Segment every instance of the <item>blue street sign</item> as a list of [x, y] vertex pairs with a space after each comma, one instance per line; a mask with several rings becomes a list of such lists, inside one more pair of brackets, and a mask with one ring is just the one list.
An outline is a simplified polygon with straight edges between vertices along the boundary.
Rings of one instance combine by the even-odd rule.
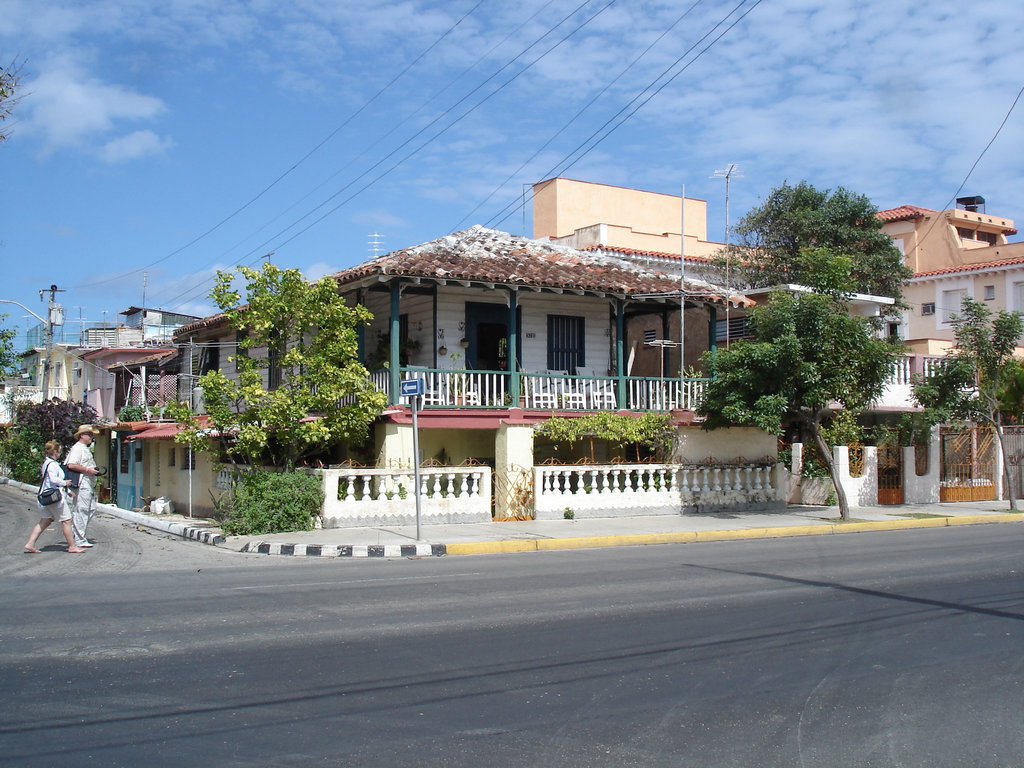
[[405, 379], [400, 382], [400, 396], [405, 397], [421, 396], [425, 393], [425, 380], [422, 378], [415, 378], [413, 379]]

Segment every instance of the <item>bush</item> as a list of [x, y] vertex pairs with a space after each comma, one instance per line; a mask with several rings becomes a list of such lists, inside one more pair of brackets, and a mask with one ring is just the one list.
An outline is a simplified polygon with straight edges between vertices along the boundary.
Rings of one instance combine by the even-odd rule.
[[41, 478], [40, 473], [42, 463], [44, 459], [44, 452], [43, 448], [45, 440], [33, 432], [18, 432], [8, 429], [0, 437], [0, 465], [7, 469], [11, 478], [18, 481], [30, 484], [38, 484]]
[[222, 530], [229, 535], [258, 535], [294, 531], [307, 531], [312, 529], [315, 516], [320, 514], [323, 501], [322, 481], [319, 476], [296, 473], [274, 473], [257, 471], [245, 473], [239, 477], [219, 506], [224, 515]]

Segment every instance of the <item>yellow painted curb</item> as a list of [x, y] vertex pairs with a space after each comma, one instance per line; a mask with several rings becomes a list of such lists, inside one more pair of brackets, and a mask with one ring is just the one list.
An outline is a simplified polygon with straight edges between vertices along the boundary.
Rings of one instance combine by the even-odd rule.
[[591, 548], [759, 539], [851, 533], [866, 531], [901, 530], [917, 528], [933, 528], [960, 525], [1017, 522], [1024, 522], [1024, 513], [993, 513], [995, 514], [895, 520], [770, 527], [743, 529], [583, 537], [454, 543], [446, 545], [446, 554], [451, 555], [490, 554], [532, 551], [550, 551]]

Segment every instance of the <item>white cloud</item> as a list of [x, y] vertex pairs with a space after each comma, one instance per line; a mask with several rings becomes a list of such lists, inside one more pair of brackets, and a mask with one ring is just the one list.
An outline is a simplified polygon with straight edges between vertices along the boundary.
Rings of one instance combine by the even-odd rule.
[[162, 154], [173, 145], [173, 141], [161, 138], [150, 130], [141, 130], [108, 142], [100, 149], [100, 156], [104, 161], [112, 164], [125, 162], [149, 155]]
[[[102, 82], [83, 73], [80, 67], [65, 59], [47, 68], [38, 78], [27, 84], [23, 106], [29, 111], [24, 126], [26, 135], [38, 135], [47, 152], [72, 147], [86, 146], [102, 140], [126, 121], [153, 120], [167, 109], [160, 98], [137, 93], [119, 85]], [[123, 154], [133, 145], [137, 151], [147, 139], [153, 149], [153, 141], [144, 136], [136, 136], [122, 146], [116, 144], [109, 149], [112, 155]], [[164, 149], [169, 146], [165, 140], [157, 140], [157, 145]]]

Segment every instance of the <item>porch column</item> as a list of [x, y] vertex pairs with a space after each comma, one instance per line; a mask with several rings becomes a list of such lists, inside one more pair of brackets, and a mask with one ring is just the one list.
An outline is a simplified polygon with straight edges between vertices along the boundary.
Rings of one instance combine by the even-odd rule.
[[518, 340], [517, 327], [518, 291], [509, 288], [509, 316], [508, 321], [507, 356], [509, 377], [509, 398], [511, 406], [516, 408], [519, 404], [520, 390], [520, 379], [519, 362], [517, 352], [517, 344]]
[[400, 404], [400, 393], [400, 306], [401, 286], [399, 280], [395, 280], [391, 283], [390, 322], [389, 379], [389, 404]]
[[616, 389], [616, 397], [618, 408], [622, 409], [626, 407], [626, 387], [624, 349], [624, 334], [625, 330], [624, 315], [624, 303], [623, 299], [617, 299], [615, 304], [616, 338], [616, 370], [617, 374]]
[[[359, 324], [356, 329], [357, 343], [357, 350], [358, 360], [365, 365], [366, 359], [365, 332], [366, 328], [363, 324]], [[364, 302], [365, 296], [363, 289], [359, 289], [356, 293], [356, 304], [365, 306]]]
[[717, 310], [715, 306], [708, 304], [709, 343], [708, 346], [711, 353], [715, 352], [717, 348], [717, 343], [716, 341], [717, 331], [716, 327], [717, 323]]

